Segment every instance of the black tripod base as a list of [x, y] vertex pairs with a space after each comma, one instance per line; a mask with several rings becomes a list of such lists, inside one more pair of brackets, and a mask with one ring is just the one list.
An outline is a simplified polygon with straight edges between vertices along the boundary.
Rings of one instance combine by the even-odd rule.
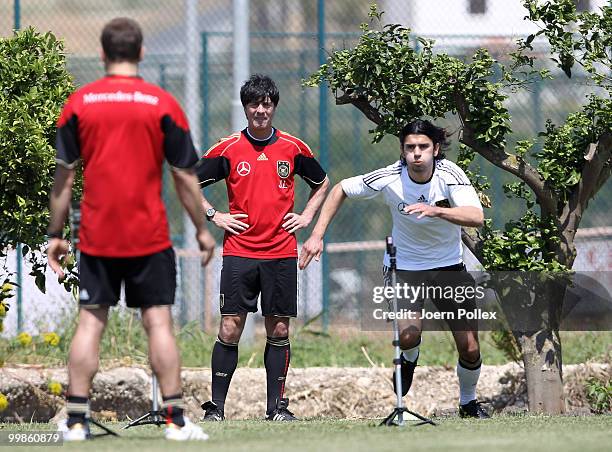
[[94, 438], [101, 437], [109, 435], [112, 436], [119, 437], [120, 435], [107, 427], [91, 418], [87, 419], [91, 425], [92, 424], [96, 426], [104, 431], [104, 433], [100, 433], [92, 434], [90, 435]]
[[402, 414], [407, 413], [421, 420], [411, 426], [418, 426], [427, 424], [434, 425], [438, 425], [430, 419], [429, 419], [419, 414], [409, 410], [403, 407], [396, 407], [391, 414], [384, 419], [379, 426], [402, 426], [406, 425]]
[[132, 421], [122, 428], [127, 429], [131, 427], [143, 425], [158, 425], [156, 426], [164, 425], [166, 422], [162, 411], [149, 411], [139, 418]]

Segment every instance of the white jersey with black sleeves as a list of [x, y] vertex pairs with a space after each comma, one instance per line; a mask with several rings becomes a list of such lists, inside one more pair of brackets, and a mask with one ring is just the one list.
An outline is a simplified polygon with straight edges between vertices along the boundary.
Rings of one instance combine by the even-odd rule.
[[[406, 167], [399, 160], [393, 164], [369, 173], [345, 179], [341, 183], [344, 193], [350, 198], [370, 199], [382, 195], [385, 203], [389, 206], [393, 223], [392, 232], [393, 240], [397, 250], [397, 269], [402, 270], [424, 270], [458, 264], [462, 262], [461, 227], [441, 218], [424, 217], [417, 220], [418, 214], [407, 215], [403, 210], [405, 206], [418, 203], [422, 203], [444, 207], [472, 206], [483, 209], [477, 194], [463, 170], [450, 160], [442, 159], [436, 161], [431, 179], [423, 183], [415, 182], [410, 178]], [[389, 256], [385, 253], [384, 264], [390, 266]]]

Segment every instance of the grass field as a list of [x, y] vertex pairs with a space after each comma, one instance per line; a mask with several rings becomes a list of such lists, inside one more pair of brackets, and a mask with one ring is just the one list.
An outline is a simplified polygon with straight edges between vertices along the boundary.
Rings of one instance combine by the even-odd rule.
[[[131, 451], [204, 450], [264, 452], [279, 451], [325, 451], [348, 450], [352, 452], [365, 451], [419, 451], [424, 450], [473, 451], [553, 451], [557, 452], [574, 451], [609, 451], [612, 443], [612, 416], [562, 417], [522, 416], [498, 416], [486, 421], [474, 421], [451, 418], [438, 419], [439, 426], [427, 426], [396, 428], [377, 427], [378, 421], [313, 420], [290, 423], [272, 423], [264, 421], [227, 421], [222, 424], [202, 424], [211, 439], [204, 443], [169, 443], [161, 439], [162, 430], [152, 426], [138, 427], [120, 431], [122, 438], [103, 437], [87, 443], [65, 444], [61, 450], [97, 451]], [[25, 431], [30, 430], [48, 430], [54, 427], [48, 424], [28, 424], [18, 425], [0, 424], [0, 429]], [[41, 448], [18, 447], [18, 451], [41, 450]], [[123, 424], [108, 424], [119, 431]]]

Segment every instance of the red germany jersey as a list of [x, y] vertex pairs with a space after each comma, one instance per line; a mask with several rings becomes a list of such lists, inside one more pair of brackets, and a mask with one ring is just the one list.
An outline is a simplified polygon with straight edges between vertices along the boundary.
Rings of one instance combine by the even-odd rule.
[[257, 140], [250, 136], [246, 129], [221, 140], [207, 151], [200, 162], [197, 170], [200, 181], [203, 186], [225, 179], [227, 187], [230, 214], [247, 213], [247, 218], [240, 220], [250, 225], [248, 229], [237, 235], [225, 232], [223, 256], [227, 255], [263, 259], [297, 257], [297, 244], [295, 234], [290, 234], [282, 228], [285, 215], [293, 211], [294, 205], [294, 175], [300, 175], [312, 189], [324, 182], [326, 175], [308, 146], [302, 141], [282, 131], [274, 130], [270, 139], [263, 141]]
[[168, 93], [156, 86], [143, 81], [140, 77], [108, 76], [81, 88], [71, 95], [64, 107], [58, 122], [56, 143], [58, 164], [71, 168], [82, 158], [84, 181], [81, 209], [80, 249], [89, 255], [107, 257], [132, 257], [152, 254], [171, 246], [165, 208], [161, 197], [162, 187], [162, 164], [165, 157], [172, 166], [179, 168], [190, 168], [199, 161], [189, 131], [187, 120], [177, 101]]

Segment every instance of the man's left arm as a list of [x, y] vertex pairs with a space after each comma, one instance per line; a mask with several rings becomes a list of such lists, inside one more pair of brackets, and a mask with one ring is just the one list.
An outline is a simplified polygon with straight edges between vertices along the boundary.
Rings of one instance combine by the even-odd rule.
[[330, 184], [328, 177], [308, 147], [303, 143], [301, 143], [303, 147], [300, 152], [294, 159], [294, 173], [300, 176], [311, 188], [309, 199], [302, 213], [298, 214], [293, 212], [287, 214], [284, 218], [285, 222], [281, 225], [287, 232], [292, 233], [308, 226], [316, 215], [320, 208], [324, 200]]
[[293, 213], [288, 213], [284, 218], [285, 221], [282, 226], [288, 233], [293, 233], [300, 229], [308, 227], [311, 222], [319, 210], [324, 200], [330, 184], [328, 177], [325, 177], [322, 183], [312, 188], [309, 197], [309, 199], [302, 213], [301, 214]]
[[405, 207], [403, 210], [409, 214], [418, 214], [417, 219], [425, 217], [437, 217], [458, 225], [468, 227], [481, 227], [484, 223], [484, 216], [482, 208], [472, 206], [442, 207], [419, 203]]
[[425, 217], [435, 217], [443, 219], [457, 225], [468, 227], [481, 227], [484, 223], [484, 215], [482, 207], [477, 194], [472, 185], [467, 183], [447, 186], [447, 195], [450, 202], [447, 201], [445, 206], [422, 204], [415, 204], [405, 207], [404, 210], [409, 214], [418, 214], [417, 219]]

